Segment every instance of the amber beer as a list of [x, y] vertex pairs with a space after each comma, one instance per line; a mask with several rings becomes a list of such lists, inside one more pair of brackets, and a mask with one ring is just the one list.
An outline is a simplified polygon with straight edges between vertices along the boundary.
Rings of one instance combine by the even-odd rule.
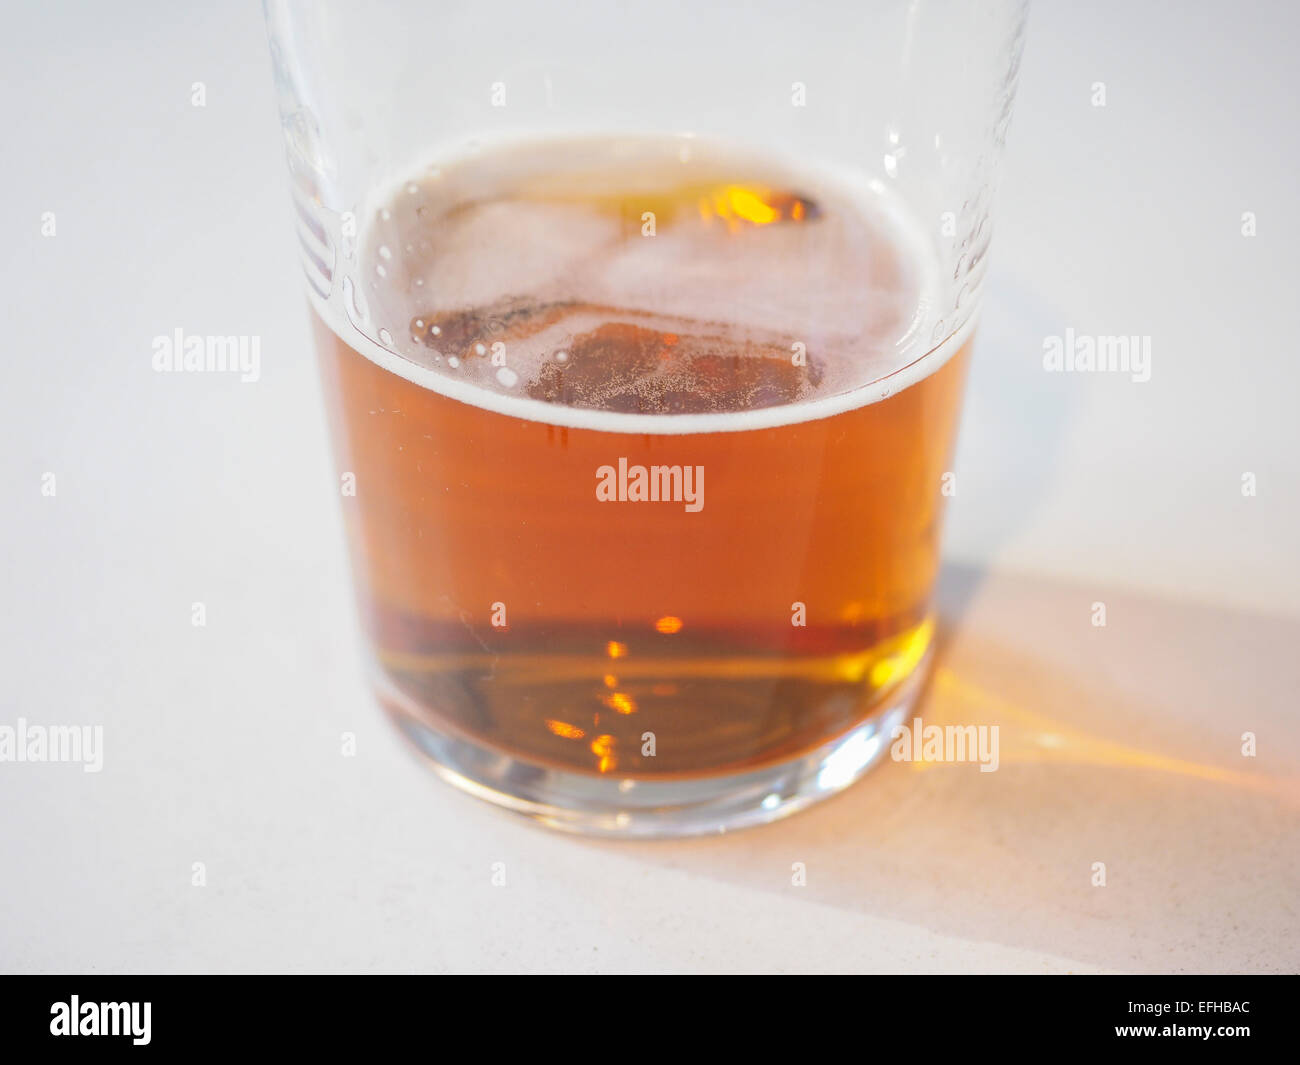
[[435, 731], [541, 769], [637, 780], [672, 780], [748, 770], [794, 759], [868, 720], [920, 667], [933, 636], [929, 599], [938, 561], [941, 510], [967, 358], [967, 342], [933, 322], [932, 277], [917, 229], [882, 190], [698, 141], [590, 139], [485, 148], [406, 176], [366, 209], [359, 246], [363, 279], [346, 322], [319, 304], [316, 331], [345, 484], [344, 511], [364, 620], [376, 648], [382, 695], [395, 712]]

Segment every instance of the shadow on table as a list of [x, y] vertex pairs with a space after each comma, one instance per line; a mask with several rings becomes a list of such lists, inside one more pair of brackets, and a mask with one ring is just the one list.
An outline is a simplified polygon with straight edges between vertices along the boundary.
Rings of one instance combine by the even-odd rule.
[[[1032, 520], [1059, 477], [1070, 427], [1087, 382], [1084, 377], [1044, 373], [1042, 358], [1045, 337], [1061, 334], [1069, 313], [1050, 305], [1033, 283], [995, 261], [975, 338], [955, 463], [959, 489], [947, 512], [948, 543], [959, 543], [978, 558], [996, 560]], [[979, 568], [950, 567], [943, 574], [944, 616], [950, 625], [958, 624], [983, 575]]]
[[[1128, 620], [1101, 635], [1088, 625], [1083, 590], [1034, 580], [983, 576], [957, 567], [945, 575], [947, 600], [958, 604], [963, 623], [949, 629], [929, 685], [915, 712], [928, 725], [997, 725], [997, 771], [981, 772], [977, 764], [885, 762], [844, 794], [783, 822], [721, 838], [630, 846], [644, 860], [809, 901], [913, 923], [946, 935], [1031, 949], [1103, 967], [1148, 971], [1294, 971], [1300, 961], [1295, 903], [1300, 880], [1300, 774], [1296, 773], [1300, 734], [1290, 701], [1300, 684], [1291, 650], [1300, 638], [1298, 622], [1112, 595], [1111, 610]], [[1242, 757], [1244, 731], [1255, 731], [1260, 749], [1255, 757]], [[807, 866], [807, 887], [790, 886], [794, 862]], [[889, 966], [862, 942], [863, 966]]]

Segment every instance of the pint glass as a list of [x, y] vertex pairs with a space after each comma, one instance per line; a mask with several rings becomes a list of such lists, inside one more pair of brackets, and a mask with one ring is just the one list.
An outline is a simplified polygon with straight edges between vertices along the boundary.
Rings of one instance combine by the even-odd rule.
[[649, 836], [719, 831], [781, 817], [849, 785], [885, 752], [922, 679], [935, 634], [931, 605], [954, 439], [991, 234], [991, 204], [1016, 78], [1026, 11], [1019, 0], [886, 0], [855, 2], [371, 2], [268, 0], [267, 16], [301, 258], [332, 433], [345, 527], [376, 693], [395, 721], [447, 782], [557, 828], [612, 835]]

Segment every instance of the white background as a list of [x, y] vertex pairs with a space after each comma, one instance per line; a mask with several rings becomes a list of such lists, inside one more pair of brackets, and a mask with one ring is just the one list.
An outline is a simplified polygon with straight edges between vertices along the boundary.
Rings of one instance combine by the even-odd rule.
[[[2, 723], [103, 724], [105, 770], [0, 763], [0, 969], [13, 970], [1227, 970], [1296, 970], [1300, 735], [1295, 716], [1300, 609], [1300, 461], [1294, 328], [1300, 151], [1294, 42], [1300, 19], [1288, 3], [1043, 3], [1034, 8], [1011, 136], [989, 290], [966, 407], [943, 591], [949, 638], [924, 714], [958, 703], [1003, 724], [1004, 765], [997, 775], [886, 765], [844, 796], [777, 826], [715, 840], [632, 846], [558, 838], [451, 792], [404, 750], [365, 691], [292, 226], [262, 20], [255, 5], [42, 4], [10, 12], [2, 43], [5, 358], [0, 377]], [[262, 337], [261, 382], [152, 373], [151, 338], [176, 329]], [[1152, 380], [1043, 373], [1042, 339], [1065, 332], [1152, 336]], [[1259, 735], [1259, 757], [1239, 757], [1244, 730]], [[342, 732], [357, 733], [358, 757], [339, 757]], [[1088, 611], [1100, 599], [1112, 623], [1094, 630]], [[206, 82], [207, 107], [190, 106], [192, 82]], [[207, 604], [207, 627], [190, 626], [192, 602]], [[192, 862], [206, 863], [207, 887], [191, 887]], [[1091, 885], [1094, 861], [1107, 862], [1108, 886]], [[40, 234], [44, 211], [57, 213], [57, 237]], [[40, 495], [44, 472], [57, 473], [57, 497]], [[1258, 236], [1241, 236], [1244, 211], [1257, 214]], [[808, 866], [808, 886], [791, 886], [793, 862]], [[507, 886], [491, 887], [492, 863], [505, 862]], [[1257, 474], [1258, 496], [1241, 495], [1245, 471]]]

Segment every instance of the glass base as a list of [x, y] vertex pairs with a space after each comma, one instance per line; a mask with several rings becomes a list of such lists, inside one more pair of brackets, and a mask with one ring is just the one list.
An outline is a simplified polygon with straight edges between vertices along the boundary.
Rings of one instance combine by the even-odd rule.
[[929, 654], [899, 687], [889, 693], [876, 710], [850, 730], [800, 757], [742, 773], [657, 781], [573, 773], [527, 762], [434, 728], [418, 705], [382, 678], [378, 679], [378, 697], [401, 731], [428, 760], [438, 775], [457, 788], [556, 830], [594, 836], [622, 838], [667, 838], [720, 833], [767, 823], [792, 814], [837, 793], [856, 781], [889, 750], [894, 729], [908, 714], [928, 674]]

